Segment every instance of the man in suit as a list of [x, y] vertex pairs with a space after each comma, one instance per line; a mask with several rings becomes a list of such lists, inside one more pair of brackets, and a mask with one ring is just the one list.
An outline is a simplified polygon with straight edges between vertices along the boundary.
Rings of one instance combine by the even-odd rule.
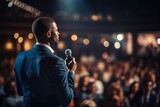
[[59, 34], [57, 26], [55, 22], [52, 18], [44, 17], [40, 17], [35, 20], [32, 25], [32, 31], [34, 34], [36, 41], [36, 43], [31, 50], [20, 53], [16, 58], [14, 66], [15, 76], [17, 87], [18, 93], [23, 96], [23, 107], [66, 107], [74, 97], [73, 91], [74, 87], [74, 79], [75, 75], [74, 75], [77, 65], [75, 61], [75, 58], [72, 58], [72, 62], [69, 69], [67, 66], [66, 67], [64, 60], [54, 54], [54, 50], [51, 47], [51, 45], [59, 42]]

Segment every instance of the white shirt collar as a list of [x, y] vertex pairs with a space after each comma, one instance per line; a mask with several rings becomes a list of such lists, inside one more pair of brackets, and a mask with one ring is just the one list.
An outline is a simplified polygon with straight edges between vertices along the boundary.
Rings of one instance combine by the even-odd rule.
[[40, 45], [45, 47], [49, 49], [53, 54], [54, 52], [54, 50], [48, 45], [43, 43], [37, 42], [36, 41], [36, 45]]

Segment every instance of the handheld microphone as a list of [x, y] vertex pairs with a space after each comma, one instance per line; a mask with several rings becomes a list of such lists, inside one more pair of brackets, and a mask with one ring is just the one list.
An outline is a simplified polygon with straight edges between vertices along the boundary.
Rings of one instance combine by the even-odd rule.
[[65, 50], [66, 60], [66, 64], [69, 69], [71, 69], [72, 57], [72, 53], [71, 49], [67, 49]]
[[65, 52], [66, 57], [72, 57], [72, 53], [71, 49], [66, 49]]

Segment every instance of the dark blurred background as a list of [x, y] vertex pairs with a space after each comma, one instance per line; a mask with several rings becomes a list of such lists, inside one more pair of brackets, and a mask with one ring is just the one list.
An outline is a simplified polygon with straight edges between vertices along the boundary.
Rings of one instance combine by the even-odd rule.
[[[52, 1], [40, 0], [23, 0], [19, 1], [15, 0], [4, 0], [0, 2], [0, 34], [1, 50], [0, 55], [3, 59], [3, 55], [15, 56], [18, 52], [30, 49], [34, 43], [34, 37], [32, 40], [31, 26], [34, 19], [41, 16], [46, 16], [53, 17], [56, 21], [58, 25], [59, 29], [61, 33], [61, 42], [60, 46], [62, 51], [57, 50], [59, 55], [66, 48], [72, 48], [72, 49], [77, 57], [82, 53], [94, 52], [99, 53], [103, 52], [120, 54], [118, 53], [125, 53], [130, 50], [130, 55], [136, 54], [140, 51], [136, 50], [142, 47], [152, 46], [158, 47], [160, 41], [159, 36], [160, 20], [160, 7], [158, 1], [144, 0], [96, 0], [93, 1], [89, 0], [56, 0]], [[10, 43], [12, 49], [6, 49], [7, 43]], [[114, 44], [116, 41], [119, 47], [115, 50]], [[122, 36], [122, 40], [117, 40], [117, 34], [121, 38]], [[76, 41], [69, 38], [74, 38], [78, 37]], [[27, 39], [31, 39], [31, 40], [27, 41]], [[27, 37], [30, 35], [30, 38]], [[18, 41], [19, 38], [20, 44]], [[88, 42], [85, 44], [84, 42]], [[130, 38], [130, 40], [127, 39]]]
[[[0, 3], [0, 71], [0, 97], [0, 104], [4, 103], [4, 99], [10, 95], [9, 92], [14, 90], [9, 90], [11, 86], [14, 87], [14, 76], [13, 67], [14, 61], [18, 53], [31, 49], [35, 42], [31, 29], [32, 22], [37, 18], [41, 16], [46, 16], [54, 18], [57, 23], [60, 33], [60, 42], [57, 46], [53, 46], [56, 54], [64, 59], [66, 58], [64, 53], [65, 49], [69, 48], [73, 51], [73, 55], [76, 59], [78, 63], [77, 78], [75, 85], [79, 89], [83, 88], [78, 86], [83, 80], [79, 84], [79, 81], [84, 75], [89, 77], [92, 81], [94, 72], [97, 72], [99, 77], [98, 80], [102, 81], [102, 86], [104, 91], [100, 93], [104, 98], [101, 102], [109, 101], [107, 93], [111, 91], [108, 87], [116, 88], [113, 84], [120, 80], [120, 86], [123, 90], [124, 96], [129, 99], [129, 103], [131, 107], [151, 107], [141, 104], [144, 103], [142, 100], [145, 95], [141, 93], [147, 92], [142, 90], [150, 79], [153, 83], [153, 88], [157, 95], [156, 103], [158, 107], [160, 97], [158, 95], [160, 94], [159, 90], [160, 66], [159, 62], [160, 58], [160, 1], [152, 0], [1, 0]], [[139, 83], [139, 90], [141, 94], [138, 94], [140, 99], [140, 105], [136, 106], [133, 106], [129, 92], [130, 85], [136, 81]], [[81, 102], [79, 94], [75, 93], [77, 99], [74, 99], [74, 103], [75, 107], [78, 107], [79, 103]]]

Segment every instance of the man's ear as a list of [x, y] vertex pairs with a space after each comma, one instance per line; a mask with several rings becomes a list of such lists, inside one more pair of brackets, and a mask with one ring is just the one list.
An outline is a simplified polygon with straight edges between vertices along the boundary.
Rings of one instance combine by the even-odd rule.
[[48, 31], [47, 34], [47, 38], [51, 38], [51, 31]]

